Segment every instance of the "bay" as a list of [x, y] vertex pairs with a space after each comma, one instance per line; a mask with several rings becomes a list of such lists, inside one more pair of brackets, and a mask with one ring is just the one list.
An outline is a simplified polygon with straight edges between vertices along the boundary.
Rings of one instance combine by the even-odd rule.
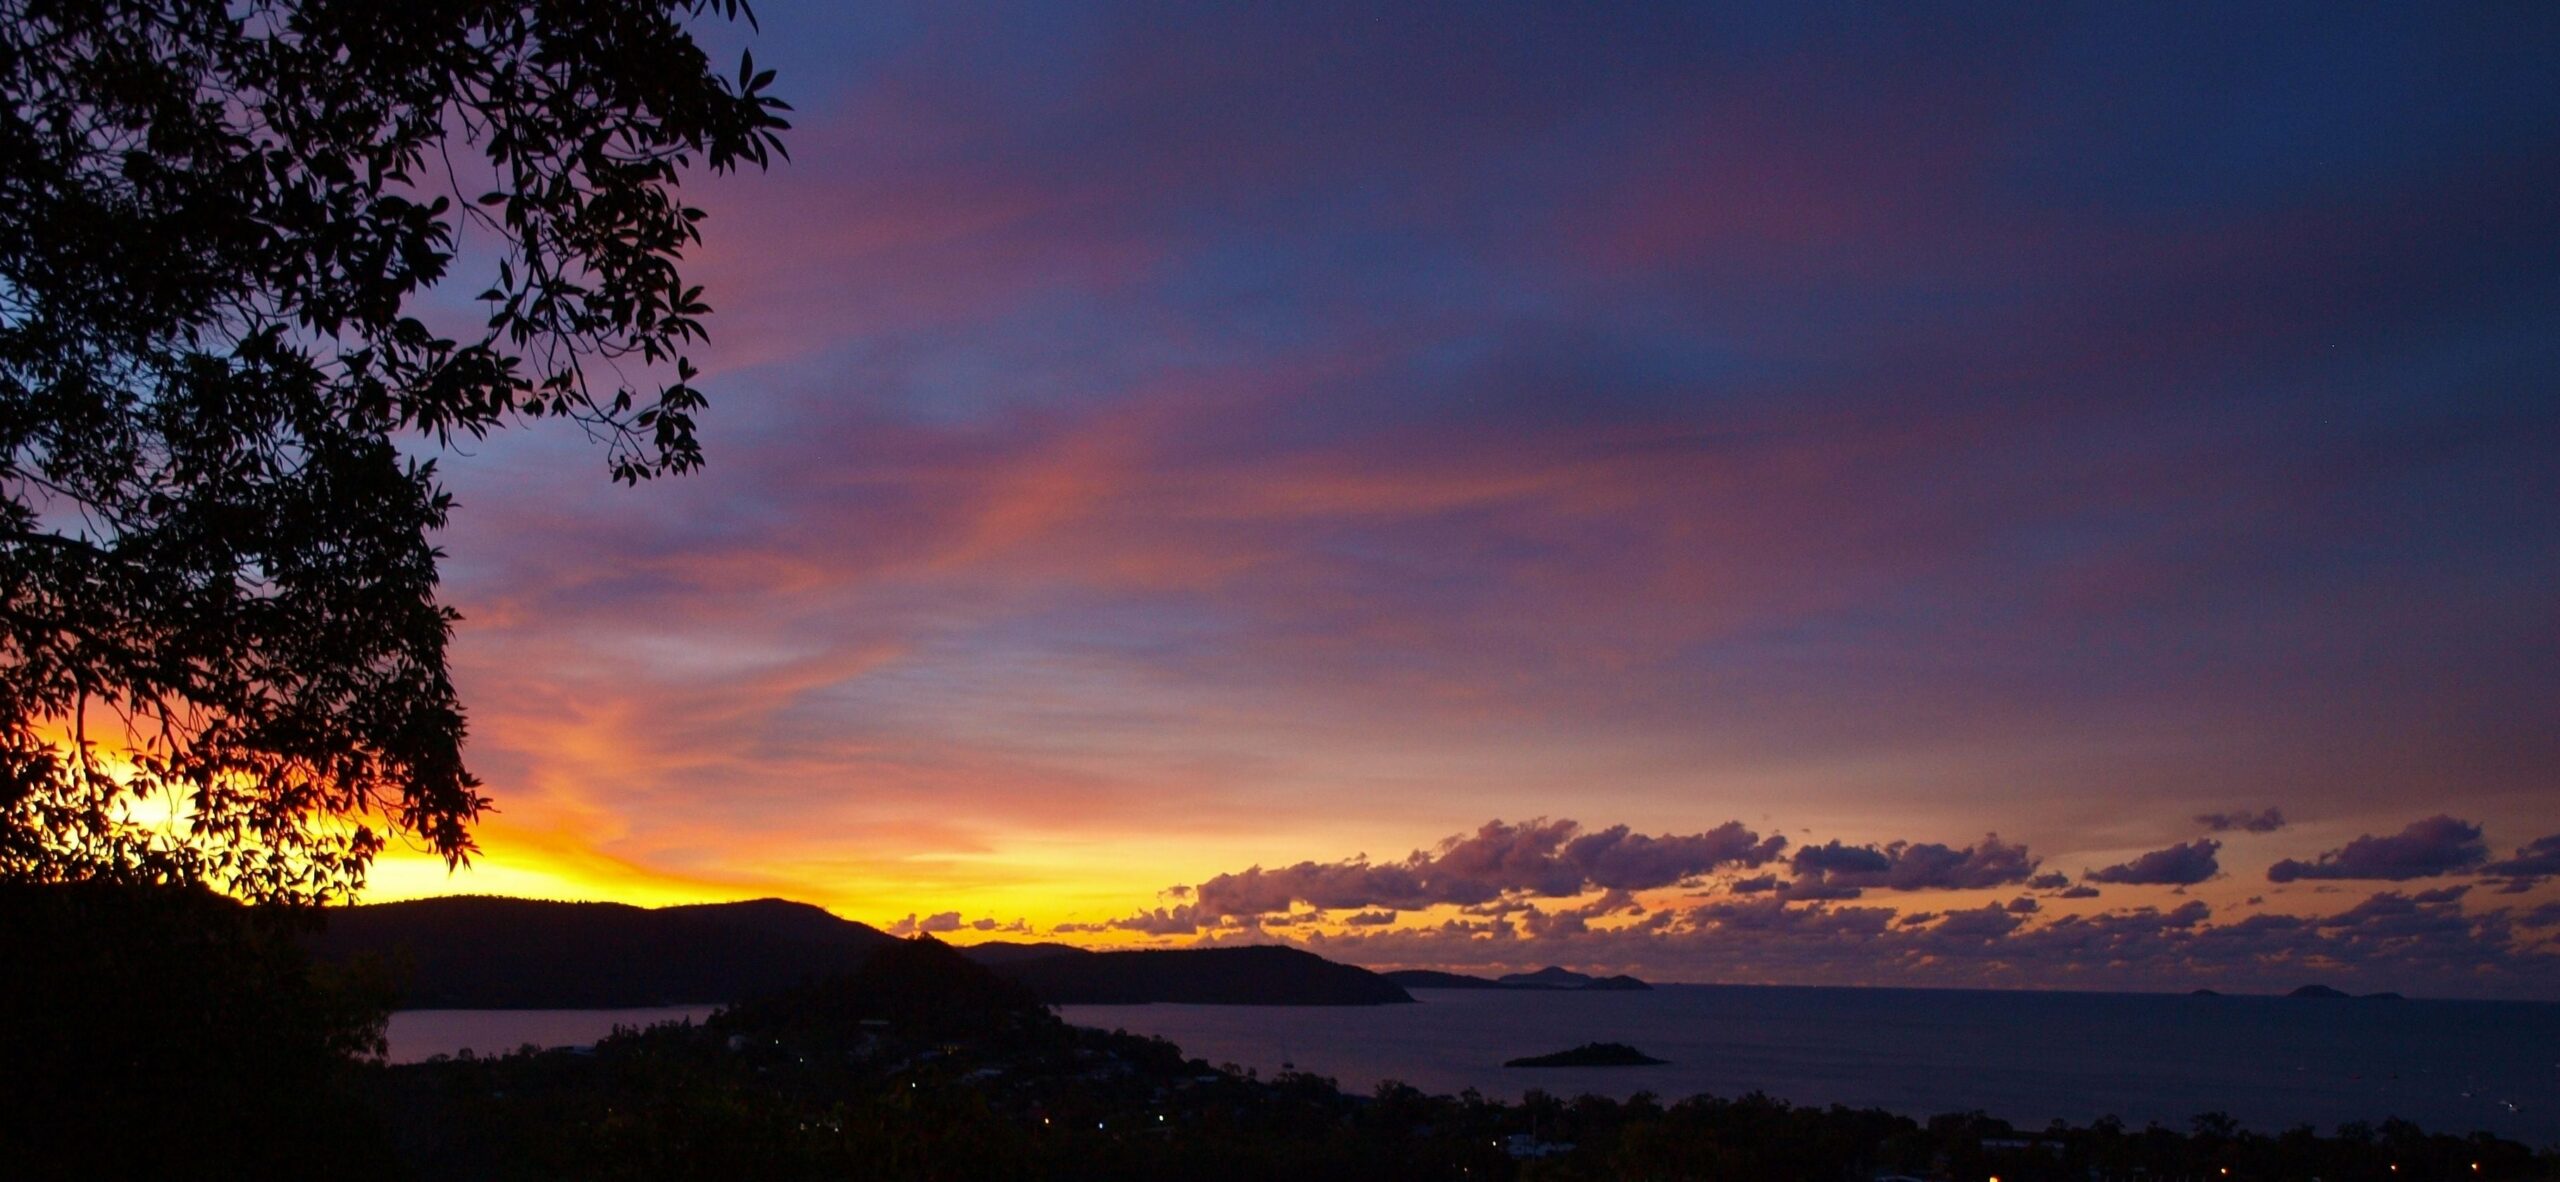
[[[1061, 1006], [1069, 1022], [1169, 1038], [1192, 1056], [1272, 1073], [1291, 1065], [1362, 1092], [1389, 1078], [1443, 1094], [1468, 1089], [1511, 1100], [1525, 1092], [1735, 1096], [1757, 1091], [1798, 1104], [1876, 1107], [1913, 1116], [1978, 1109], [2027, 1127], [2113, 1115], [2137, 1126], [2154, 1121], [2183, 1130], [2196, 1114], [2220, 1111], [2261, 1132], [2399, 1117], [2444, 1133], [2484, 1130], [2539, 1146], [2560, 1143], [2560, 1005], [2545, 1003], [1730, 986], [1663, 986], [1646, 993], [1413, 990], [1421, 1004], [1373, 1007]], [[1503, 1068], [1503, 1061], [1597, 1041], [1629, 1043], [1672, 1064], [1653, 1068]]]

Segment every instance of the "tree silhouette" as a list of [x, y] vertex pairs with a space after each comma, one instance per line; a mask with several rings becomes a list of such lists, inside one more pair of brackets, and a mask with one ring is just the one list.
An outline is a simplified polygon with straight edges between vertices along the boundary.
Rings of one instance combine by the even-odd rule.
[[[447, 673], [445, 645], [456, 615], [438, 601], [435, 531], [453, 507], [424, 451], [527, 419], [569, 418], [600, 441], [611, 477], [626, 483], [699, 465], [692, 415], [705, 404], [683, 350], [702, 339], [703, 295], [677, 268], [704, 215], [677, 197], [687, 168], [765, 167], [787, 125], [751, 58], [727, 77], [690, 37], [688, 20], [754, 18], [733, 0], [0, 0], [0, 880], [200, 882], [263, 900], [320, 901], [352, 891], [388, 837], [405, 836], [461, 863], [486, 800], [460, 756], [465, 721]], [[420, 309], [458, 260], [493, 272], [481, 316], [457, 326]]]

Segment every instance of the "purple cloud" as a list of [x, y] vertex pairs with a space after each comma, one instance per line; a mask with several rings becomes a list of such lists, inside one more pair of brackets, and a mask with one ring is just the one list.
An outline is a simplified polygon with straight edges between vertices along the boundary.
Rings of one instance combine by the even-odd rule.
[[916, 914], [912, 913], [890, 925], [886, 930], [891, 935], [905, 937], [928, 933], [942, 933], [960, 930], [964, 926], [961, 914], [955, 910], [936, 914], [919, 919]]
[[1538, 819], [1517, 825], [1491, 820], [1473, 834], [1450, 837], [1432, 851], [1416, 851], [1397, 863], [1371, 863], [1363, 857], [1335, 863], [1305, 862], [1269, 870], [1259, 866], [1215, 877], [1194, 886], [1197, 912], [1204, 916], [1254, 916], [1284, 912], [1297, 902], [1321, 909], [1381, 908], [1415, 910], [1443, 904], [1479, 907], [1529, 896], [1570, 897], [1593, 889], [1616, 892], [1672, 886], [1728, 866], [1757, 867], [1777, 857], [1787, 842], [1783, 836], [1762, 837], [1736, 820], [1699, 834], [1654, 837], [1633, 832], [1624, 824], [1586, 833], [1576, 821]]
[[2398, 834], [2389, 836], [2361, 835], [2341, 849], [2324, 853], [2313, 863], [2286, 858], [2268, 869], [2268, 880], [2281, 883], [2304, 879], [2354, 879], [2399, 881], [2455, 873], [2477, 867], [2488, 858], [2480, 826], [2444, 814], [2411, 823]]
[[2245, 811], [2201, 814], [2194, 817], [2194, 822], [2214, 832], [2238, 830], [2254, 833], [2265, 833], [2280, 830], [2288, 823], [2280, 808], [2271, 806], [2254, 813]]
[[2512, 858], [2482, 866], [2483, 873], [2514, 877], [2533, 877], [2560, 876], [2560, 834], [2553, 834], [2535, 840], [2519, 848]]
[[1158, 908], [1142, 911], [1126, 918], [1110, 921], [1105, 927], [1159, 936], [1196, 934], [1202, 928], [1193, 907], [1186, 905], [1172, 908]]
[[2213, 878], [2220, 870], [2217, 858], [2220, 842], [2205, 838], [2146, 853], [2128, 862], [2086, 872], [2083, 876], [2091, 882], [2136, 885], [2192, 885]]
[[1852, 898], [1868, 888], [1907, 891], [1929, 889], [1975, 889], [2023, 883], [2033, 878], [2039, 863], [2023, 845], [2004, 843], [1991, 833], [1981, 845], [1957, 849], [1938, 843], [1895, 842], [1886, 846], [1847, 846], [1837, 841], [1799, 849], [1790, 861], [1797, 878], [1785, 889], [1789, 897], [1799, 899]]

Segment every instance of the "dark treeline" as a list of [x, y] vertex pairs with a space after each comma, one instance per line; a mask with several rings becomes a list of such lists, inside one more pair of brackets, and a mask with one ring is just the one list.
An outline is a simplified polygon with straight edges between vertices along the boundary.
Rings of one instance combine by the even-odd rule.
[[1393, 1083], [1361, 1096], [1304, 1073], [1267, 1077], [1190, 1058], [1166, 1041], [1067, 1026], [1029, 989], [930, 939], [892, 942], [851, 968], [721, 1011], [706, 1022], [620, 1032], [591, 1048], [457, 1058], [393, 1067], [370, 1061], [392, 983], [361, 965], [314, 965], [291, 921], [200, 894], [18, 891], [0, 903], [0, 955], [40, 971], [11, 973], [0, 1118], [0, 1176], [34, 1178], [789, 1179], [1701, 1179], [1862, 1182], [1882, 1176], [2056, 1182], [2319, 1178], [2331, 1182], [2560, 1178], [2560, 1157], [2497, 1138], [2429, 1133], [2404, 1123], [2261, 1134], [2208, 1114], [2184, 1130], [2099, 1124], [2026, 1130], [1974, 1113], [1917, 1120], [1883, 1111], [1797, 1107], [1761, 1096], [1686, 1099], [1435, 1096]]

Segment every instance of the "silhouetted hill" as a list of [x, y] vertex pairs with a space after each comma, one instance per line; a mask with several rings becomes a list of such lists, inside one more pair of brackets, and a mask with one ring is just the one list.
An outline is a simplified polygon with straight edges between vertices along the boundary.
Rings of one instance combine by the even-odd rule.
[[1569, 1050], [1543, 1055], [1508, 1060], [1503, 1066], [1517, 1068], [1566, 1067], [1626, 1067], [1667, 1065], [1667, 1061], [1652, 1057], [1627, 1044], [1617, 1043], [1589, 1043]]
[[1591, 992], [1620, 991], [1649, 991], [1652, 986], [1632, 976], [1593, 977], [1553, 965], [1531, 973], [1510, 974], [1494, 979], [1430, 970], [1396, 970], [1382, 975], [1406, 988], [1444, 989], [1490, 989]]
[[412, 1008], [605, 1008], [730, 1002], [787, 989], [821, 977], [858, 968], [872, 952], [898, 942], [887, 934], [808, 905], [777, 900], [646, 909], [615, 903], [571, 903], [491, 897], [454, 897], [333, 909], [313, 948], [321, 959], [342, 960], [367, 952], [382, 955], [401, 971], [401, 1005]]
[[2344, 992], [2322, 984], [2310, 984], [2299, 987], [2286, 995], [2291, 998], [2314, 999], [2343, 999], [2352, 996]]
[[1395, 970], [1380, 974], [1404, 988], [1449, 989], [1511, 989], [1516, 987], [1491, 979], [1434, 970]]
[[1028, 988], [964, 957], [961, 952], [929, 936], [895, 940], [868, 955], [858, 967], [734, 1005], [712, 1020], [716, 1029], [762, 1037], [861, 1037], [874, 1023], [901, 1037], [934, 1041], [987, 1038], [1008, 1031], [1062, 1031], [1064, 1026]]
[[1087, 950], [1063, 944], [1042, 942], [1038, 943], [1022, 943], [995, 941], [962, 947], [958, 950], [970, 960], [989, 967], [1012, 965], [1027, 961], [1062, 955], [1084, 956], [1093, 954]]
[[1408, 1003], [1414, 1000], [1398, 984], [1368, 970], [1333, 962], [1300, 950], [1272, 946], [1234, 948], [1092, 952], [1050, 955], [990, 966], [1001, 975], [1022, 982], [1050, 1004], [1133, 1004], [1154, 1002], [1241, 1005], [1364, 1005]]
[[1652, 985], [1630, 975], [1619, 974], [1606, 977], [1595, 978], [1580, 987], [1580, 991], [1651, 991]]

